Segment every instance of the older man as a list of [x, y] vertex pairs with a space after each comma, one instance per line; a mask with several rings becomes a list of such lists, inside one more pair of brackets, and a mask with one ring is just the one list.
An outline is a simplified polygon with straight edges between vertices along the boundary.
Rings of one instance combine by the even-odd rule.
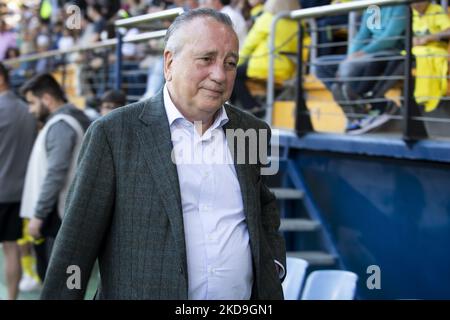
[[[79, 167], [66, 206], [66, 213], [50, 264], [42, 295], [44, 299], [74, 299], [83, 298], [93, 263], [98, 257], [101, 279], [97, 299], [282, 299], [281, 279], [284, 275], [285, 251], [283, 240], [278, 232], [279, 217], [274, 196], [261, 181], [260, 161], [255, 164], [236, 161], [240, 148], [229, 142], [227, 133], [237, 129], [267, 132], [269, 127], [259, 120], [225, 103], [230, 96], [235, 78], [238, 55], [238, 40], [228, 16], [210, 9], [198, 9], [187, 12], [176, 19], [167, 32], [164, 59], [165, 87], [153, 98], [116, 110], [94, 123], [88, 131], [79, 159]], [[225, 150], [221, 161], [214, 156]], [[79, 287], [76, 282], [77, 275], [82, 280]]]

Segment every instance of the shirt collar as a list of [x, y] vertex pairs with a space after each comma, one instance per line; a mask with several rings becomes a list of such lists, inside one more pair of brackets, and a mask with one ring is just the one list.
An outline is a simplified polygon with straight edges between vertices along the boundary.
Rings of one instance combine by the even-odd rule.
[[[179, 119], [183, 119], [188, 121], [181, 113], [174, 104], [171, 98], [166, 85], [164, 85], [163, 94], [164, 101], [164, 105], [169, 122], [169, 126], [172, 126], [175, 121]], [[225, 109], [223, 105], [218, 111], [218, 112], [213, 123], [209, 129], [213, 130], [223, 126], [229, 121], [229, 119]]]

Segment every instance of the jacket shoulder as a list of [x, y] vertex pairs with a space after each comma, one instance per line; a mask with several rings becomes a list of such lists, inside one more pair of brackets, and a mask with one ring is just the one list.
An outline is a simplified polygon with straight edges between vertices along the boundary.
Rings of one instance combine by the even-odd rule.
[[270, 126], [264, 121], [259, 118], [232, 105], [228, 103], [226, 105], [226, 110], [229, 115], [230, 113], [232, 117], [240, 120], [240, 127], [242, 127], [242, 129], [248, 129], [252, 128], [257, 129], [265, 129], [270, 130]]
[[105, 126], [117, 124], [117, 122], [121, 122], [125, 120], [138, 119], [140, 115], [145, 107], [149, 102], [147, 101], [141, 101], [123, 106], [116, 109], [96, 121], [102, 122]]

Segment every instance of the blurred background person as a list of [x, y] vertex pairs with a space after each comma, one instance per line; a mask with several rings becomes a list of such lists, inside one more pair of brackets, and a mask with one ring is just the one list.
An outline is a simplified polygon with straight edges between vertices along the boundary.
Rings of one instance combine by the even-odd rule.
[[201, 0], [200, 3], [201, 7], [205, 7], [217, 10], [228, 15], [231, 19], [236, 33], [237, 33], [239, 41], [239, 47], [241, 48], [244, 42], [247, 35], [247, 25], [243, 16], [241, 12], [230, 6], [231, 0]]
[[76, 158], [85, 132], [91, 122], [83, 112], [67, 101], [65, 93], [57, 81], [49, 74], [39, 74], [26, 82], [21, 89], [22, 94], [28, 102], [30, 110], [38, 120], [45, 123], [37, 138], [28, 164], [20, 212], [22, 218], [29, 218], [28, 232], [35, 240], [45, 238], [45, 242], [35, 247], [37, 258], [38, 272], [40, 279], [44, 280], [49, 257], [52, 249], [54, 239], [58, 232], [64, 210], [64, 204], [68, 189], [74, 175], [76, 164]]
[[0, 61], [4, 60], [5, 59], [6, 51], [11, 47], [16, 47], [16, 37], [15, 33], [11, 32], [8, 27], [8, 26], [4, 20], [3, 20], [0, 15]]
[[22, 222], [19, 215], [20, 203], [28, 160], [32, 148], [36, 133], [36, 123], [31, 114], [29, 114], [27, 105], [10, 90], [8, 71], [4, 65], [0, 63], [0, 177], [0, 242], [2, 243], [5, 260], [5, 274], [8, 290], [8, 299], [16, 299], [18, 294], [18, 287], [21, 276], [20, 254], [18, 245], [16, 241], [21, 238], [22, 232]]
[[431, 3], [430, 1], [423, 1], [411, 4], [413, 11], [413, 52], [416, 61], [415, 98], [417, 103], [424, 106], [425, 112], [430, 112], [434, 110], [438, 107], [441, 97], [447, 95], [448, 53], [448, 40], [450, 37], [450, 21], [449, 17], [440, 5]]
[[[316, 75], [332, 93], [335, 101], [340, 105], [347, 117], [347, 123], [346, 132], [353, 134], [363, 133], [386, 122], [390, 115], [396, 113], [398, 109], [394, 102], [375, 103], [357, 102], [378, 95], [375, 89], [378, 83], [386, 80], [366, 79], [383, 76], [388, 76], [388, 63], [392, 57], [398, 57], [404, 48], [404, 42], [403, 38], [406, 28], [406, 14], [407, 6], [403, 5], [394, 6], [383, 6], [380, 10], [380, 26], [376, 28], [371, 26], [372, 10], [366, 10], [363, 15], [359, 30], [349, 45], [347, 55], [336, 55], [322, 56], [317, 59]], [[357, 78], [366, 78], [361, 81]], [[366, 116], [361, 119], [361, 115]]]
[[[265, 2], [263, 14], [256, 20], [240, 50], [240, 55], [235, 84], [231, 98], [231, 102], [235, 104], [239, 101], [241, 107], [248, 110], [253, 113], [259, 113], [264, 110], [260, 102], [253, 97], [246, 84], [246, 80], [250, 78], [267, 81], [268, 71], [269, 51], [268, 46], [270, 30], [274, 16], [280, 12], [299, 9], [299, 5], [297, 0], [291, 0], [281, 1], [269, 0]], [[277, 49], [275, 63], [275, 82], [282, 83], [295, 75], [296, 65], [288, 56], [279, 53], [280, 51], [294, 53], [297, 51], [297, 42], [299, 29], [297, 21], [286, 19], [281, 19], [278, 23], [275, 33], [275, 46]]]
[[101, 99], [101, 108], [100, 106], [101, 115], [103, 116], [107, 114], [113, 110], [126, 105], [126, 96], [124, 92], [120, 90], [108, 90], [110, 91], [105, 92]]

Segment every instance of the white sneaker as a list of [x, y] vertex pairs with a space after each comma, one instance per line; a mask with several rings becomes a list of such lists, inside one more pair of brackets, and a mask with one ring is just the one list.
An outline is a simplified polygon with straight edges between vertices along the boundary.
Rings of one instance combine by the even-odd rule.
[[19, 290], [23, 292], [28, 292], [35, 291], [41, 289], [41, 283], [34, 279], [34, 278], [27, 274], [23, 274], [23, 275], [19, 284]]
[[356, 127], [351, 129], [346, 131], [347, 134], [352, 135], [357, 135], [365, 133], [377, 128], [391, 120], [393, 115], [399, 111], [399, 107], [393, 102], [389, 103], [383, 113], [380, 113], [377, 109], [376, 111], [372, 111], [369, 115], [364, 118], [359, 120]]

